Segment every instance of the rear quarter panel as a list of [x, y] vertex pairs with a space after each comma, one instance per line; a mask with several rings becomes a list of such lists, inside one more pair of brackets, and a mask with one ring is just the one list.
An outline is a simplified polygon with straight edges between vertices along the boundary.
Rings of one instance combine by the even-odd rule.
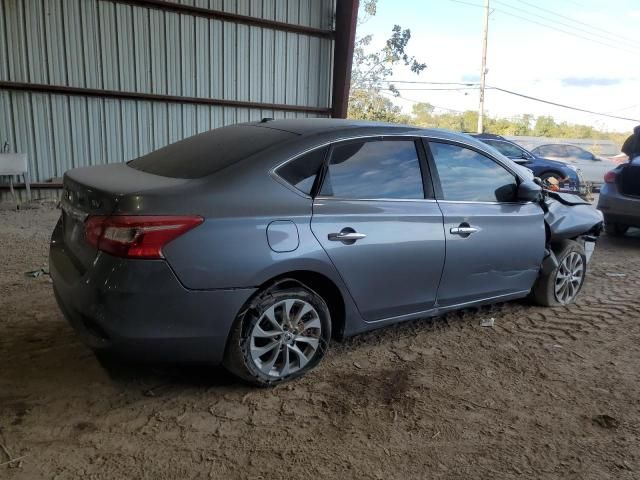
[[[167, 245], [164, 250], [165, 256], [185, 287], [193, 289], [245, 288], [257, 286], [274, 277], [295, 270], [308, 270], [323, 274], [337, 282], [337, 274], [330, 261], [310, 230], [312, 199], [297, 193], [270, 177], [268, 168], [260, 166], [241, 171], [240, 165], [218, 174], [200, 187], [197, 196], [197, 205], [193, 205], [194, 210], [202, 213], [205, 219], [203, 224]], [[299, 237], [297, 249], [290, 251], [276, 252], [270, 247], [267, 235], [267, 226], [274, 221], [290, 221], [295, 224]], [[190, 197], [185, 195], [185, 202]]]

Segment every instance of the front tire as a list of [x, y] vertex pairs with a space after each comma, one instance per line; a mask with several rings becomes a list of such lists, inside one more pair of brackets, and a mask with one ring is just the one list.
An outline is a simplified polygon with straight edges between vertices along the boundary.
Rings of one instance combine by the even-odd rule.
[[312, 369], [322, 360], [328, 347], [331, 336], [331, 317], [326, 303], [319, 295], [308, 289], [301, 286], [280, 290], [266, 289], [258, 294], [244, 311], [240, 313], [232, 330], [225, 354], [224, 365], [230, 372], [247, 382], [259, 386], [270, 386], [300, 377]]
[[531, 296], [535, 303], [544, 306], [554, 306], [567, 305], [574, 302], [582, 287], [586, 276], [587, 261], [583, 247], [577, 241], [567, 240], [557, 248], [556, 255], [558, 266], [548, 273], [540, 275], [532, 289]]

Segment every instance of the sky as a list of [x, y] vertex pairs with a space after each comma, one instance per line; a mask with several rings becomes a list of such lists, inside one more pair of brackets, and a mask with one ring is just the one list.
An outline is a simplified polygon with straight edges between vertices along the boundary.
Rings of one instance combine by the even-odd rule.
[[[491, 0], [487, 62], [487, 84], [535, 97], [598, 112], [640, 120], [640, 0]], [[427, 69], [417, 76], [404, 67], [394, 68], [393, 80], [444, 82], [478, 82], [481, 66], [483, 15], [482, 0], [379, 0], [376, 15], [358, 26], [357, 37], [373, 34], [372, 48], [381, 49], [395, 23], [412, 31], [407, 52], [428, 65]], [[553, 116], [556, 120], [589, 125], [608, 131], [631, 131], [640, 121], [618, 120], [564, 109], [531, 101], [493, 90], [486, 90], [485, 111], [489, 116], [510, 117], [527, 113]], [[396, 84], [403, 98], [392, 100], [409, 113], [415, 101], [424, 101], [441, 108], [461, 111], [478, 109], [479, 94], [476, 89], [453, 91], [424, 91], [419, 88], [448, 88], [445, 85]]]

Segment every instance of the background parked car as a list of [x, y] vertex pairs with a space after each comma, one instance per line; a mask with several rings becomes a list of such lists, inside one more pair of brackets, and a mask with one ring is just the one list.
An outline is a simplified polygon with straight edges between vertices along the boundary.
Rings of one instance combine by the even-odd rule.
[[572, 165], [580, 169], [584, 180], [593, 184], [594, 188], [597, 189], [601, 187], [603, 183], [604, 175], [612, 168], [613, 162], [606, 158], [595, 155], [588, 151], [576, 146], [567, 144], [545, 144], [535, 148], [530, 152], [537, 156], [559, 161]]
[[631, 163], [620, 165], [605, 175], [605, 183], [601, 190], [597, 208], [603, 212], [606, 232], [610, 235], [619, 236], [624, 235], [630, 226], [640, 227], [640, 157], [636, 157]]
[[572, 165], [569, 165], [563, 162], [551, 160], [535, 155], [519, 145], [498, 135], [488, 134], [474, 134], [473, 136], [484, 143], [493, 147], [501, 153], [515, 162], [529, 169], [546, 183], [551, 179], [555, 179], [558, 183], [561, 192], [577, 194], [585, 196], [590, 192], [586, 184], [582, 179], [579, 169]]

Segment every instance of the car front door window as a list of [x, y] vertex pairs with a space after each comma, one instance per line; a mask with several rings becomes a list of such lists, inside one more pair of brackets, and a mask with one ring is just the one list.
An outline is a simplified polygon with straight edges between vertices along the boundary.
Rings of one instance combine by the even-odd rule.
[[512, 202], [517, 200], [517, 181], [515, 176], [493, 160], [473, 150], [456, 145], [441, 143], [430, 143], [431, 149], [441, 185], [443, 199], [452, 201], [487, 202]]

